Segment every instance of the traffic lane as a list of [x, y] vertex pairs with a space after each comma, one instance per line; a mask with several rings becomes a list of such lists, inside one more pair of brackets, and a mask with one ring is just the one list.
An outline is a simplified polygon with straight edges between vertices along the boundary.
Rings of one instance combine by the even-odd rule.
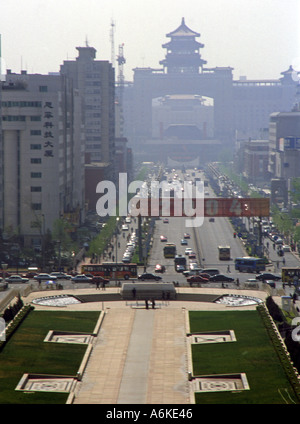
[[[219, 268], [221, 273], [227, 273], [228, 264], [231, 272], [234, 268], [234, 258], [241, 256], [246, 256], [240, 240], [234, 238], [231, 225], [227, 218], [216, 218], [214, 222], [209, 222], [209, 219], [205, 218], [204, 224], [200, 227], [196, 229], [198, 236], [202, 253], [204, 259], [201, 263], [207, 268]], [[229, 245], [231, 249], [231, 260], [226, 261], [222, 260], [219, 260], [218, 253], [218, 246], [222, 245]]]
[[[163, 253], [163, 249], [166, 243], [166, 242], [161, 242], [160, 238], [161, 234], [167, 237], [167, 242], [173, 243], [176, 245], [177, 250], [177, 254], [182, 254], [180, 255], [185, 256], [185, 250], [186, 246], [181, 246], [180, 242], [186, 230], [184, 217], [169, 217], [169, 223], [163, 223], [163, 218], [156, 220], [152, 247], [148, 261], [148, 270], [154, 271], [155, 265], [158, 264], [164, 265], [166, 268], [166, 273], [173, 275], [179, 275], [175, 271], [173, 258], [165, 258]], [[194, 249], [195, 249], [194, 243], [190, 240], [188, 240], [188, 245]]]

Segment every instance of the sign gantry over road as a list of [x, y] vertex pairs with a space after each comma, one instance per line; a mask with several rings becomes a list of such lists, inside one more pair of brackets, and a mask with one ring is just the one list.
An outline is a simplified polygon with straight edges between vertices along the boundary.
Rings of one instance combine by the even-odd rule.
[[139, 216], [160, 216], [171, 217], [175, 216], [190, 217], [250, 217], [254, 216], [259, 217], [268, 217], [270, 214], [270, 199], [266, 198], [189, 198], [140, 198], [136, 204], [136, 208], [132, 215]]

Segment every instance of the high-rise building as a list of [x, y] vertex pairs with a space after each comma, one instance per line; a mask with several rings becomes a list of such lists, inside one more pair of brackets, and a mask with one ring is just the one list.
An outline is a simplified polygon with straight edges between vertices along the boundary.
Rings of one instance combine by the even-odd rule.
[[115, 152], [115, 101], [114, 97], [115, 83], [115, 73], [111, 63], [103, 60], [95, 60], [96, 54], [96, 49], [92, 47], [76, 47], [79, 54], [76, 60], [70, 60], [64, 61], [60, 71], [62, 75], [67, 76], [73, 80], [74, 88], [78, 89], [78, 92], [82, 100], [83, 116], [85, 131], [85, 148], [86, 154], [89, 158], [88, 162], [97, 162], [107, 164], [107, 169], [113, 169], [114, 156]]
[[70, 79], [59, 74], [51, 75], [28, 74], [23, 70], [19, 75], [7, 70], [6, 82], [2, 83], [1, 113], [2, 117], [2, 146], [3, 208], [1, 216], [2, 220], [1, 230], [10, 228], [24, 238], [24, 244], [29, 246], [40, 245], [43, 236], [48, 229], [52, 230], [55, 220], [66, 215], [76, 224], [80, 224], [84, 218], [84, 139], [82, 135], [80, 99]]

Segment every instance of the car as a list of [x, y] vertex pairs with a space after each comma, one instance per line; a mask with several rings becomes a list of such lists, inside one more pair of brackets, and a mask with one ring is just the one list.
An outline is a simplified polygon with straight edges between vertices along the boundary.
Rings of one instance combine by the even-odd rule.
[[276, 245], [281, 245], [279, 244], [283, 245], [283, 240], [281, 238], [277, 238], [275, 242]]
[[162, 235], [160, 237], [160, 241], [163, 242], [167, 242], [167, 237]]
[[190, 239], [190, 234], [188, 233], [184, 233], [184, 234], [183, 238], [186, 239]]
[[214, 218], [209, 218], [209, 222], [214, 222]]
[[71, 277], [71, 276], [66, 274], [62, 272], [53, 272], [49, 275], [52, 277], [54, 276], [55, 277], [58, 279], [70, 279]]
[[124, 231], [128, 231], [129, 229], [128, 225], [124, 225], [126, 224], [122, 225], [122, 230]]
[[52, 280], [56, 280], [57, 278], [56, 276], [52, 276], [49, 274], [43, 273], [41, 273], [39, 274], [35, 276], [34, 275], [34, 279], [39, 280], [37, 281]]
[[28, 278], [24, 278], [18, 275], [12, 275], [6, 278], [5, 279], [6, 282], [13, 283], [25, 283], [29, 281], [29, 279]]
[[138, 280], [144, 281], [145, 280], [155, 280], [157, 281], [162, 279], [162, 277], [156, 275], [151, 273], [144, 273], [138, 276]]
[[34, 278], [35, 274], [36, 275], [38, 274], [35, 272], [28, 272], [24, 274], [22, 274], [23, 279], [24, 278], [26, 278], [30, 279]]
[[278, 281], [282, 278], [281, 277], [279, 274], [267, 273], [263, 273], [256, 275], [256, 279], [261, 281], [270, 280]]
[[169, 219], [168, 218], [164, 218], [163, 221], [163, 223], [169, 223]]
[[195, 275], [199, 275], [199, 271], [197, 270], [186, 270], [188, 271], [183, 271], [183, 275], [186, 277], [195, 276]]
[[289, 245], [283, 245], [282, 248], [283, 252], [291, 252], [291, 249]]
[[212, 275], [205, 273], [201, 272], [200, 271], [198, 275], [204, 278], [207, 278], [209, 280], [211, 276]]
[[155, 272], [158, 273], [164, 273], [165, 271], [165, 266], [163, 265], [157, 264], [155, 267]]
[[196, 259], [196, 255], [195, 252], [189, 252], [188, 257], [189, 255], [189, 259]]
[[211, 276], [209, 280], [209, 281], [214, 282], [233, 282], [235, 278], [227, 276], [223, 274], [216, 274], [218, 275]]
[[255, 284], [256, 283], [257, 285], [257, 280], [253, 278], [250, 278], [246, 280], [246, 283], [254, 283]]
[[80, 275], [76, 275], [76, 276], [71, 278], [72, 281], [75, 282], [92, 282], [92, 278], [89, 277], [84, 274], [78, 274]]
[[189, 284], [196, 283], [206, 283], [210, 280], [207, 278], [205, 278], [199, 275], [195, 275], [187, 278], [187, 282], [191, 283]]
[[191, 262], [189, 265], [190, 270], [196, 270], [200, 271], [200, 270], [199, 266], [197, 262]]
[[188, 241], [186, 239], [182, 239], [181, 241], [181, 245], [188, 245]]
[[126, 217], [125, 219], [125, 223], [131, 223], [131, 217]]
[[276, 282], [272, 280], [264, 280], [264, 283], [269, 285], [271, 287], [275, 289], [276, 287]]
[[185, 255], [187, 255], [192, 252], [192, 248], [189, 247], [185, 249]]
[[179, 264], [177, 265], [176, 266], [176, 272], [180, 273], [181, 272], [185, 271], [186, 269], [187, 268], [183, 265]]
[[203, 268], [201, 271], [201, 273], [206, 273], [210, 275], [211, 276], [213, 276], [221, 273], [220, 272], [218, 269], [214, 268]]
[[110, 280], [108, 279], [106, 279], [101, 276], [93, 276], [91, 282], [97, 284], [109, 284]]

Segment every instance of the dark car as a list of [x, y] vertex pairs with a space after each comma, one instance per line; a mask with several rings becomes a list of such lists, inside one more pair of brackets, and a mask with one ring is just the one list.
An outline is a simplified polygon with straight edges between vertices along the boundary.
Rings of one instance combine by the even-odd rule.
[[176, 272], [181, 273], [186, 270], [186, 267], [184, 265], [180, 264], [176, 265]]
[[186, 239], [182, 239], [181, 241], [181, 245], [188, 245], [188, 241]]
[[226, 276], [227, 275], [220, 274], [216, 274], [218, 275], [211, 276], [209, 280], [209, 281], [214, 282], [233, 282], [234, 280], [234, 278]]
[[276, 287], [276, 282], [271, 280], [264, 280], [264, 283], [269, 285], [271, 287], [275, 289]]
[[277, 274], [267, 273], [262, 273], [257, 275], [256, 274], [256, 279], [261, 280], [259, 281], [270, 280], [277, 281], [281, 280], [281, 276]]
[[101, 284], [101, 285], [105, 284], [109, 284], [110, 280], [108, 279], [106, 279], [101, 276], [93, 276], [91, 282], [92, 283], [97, 284]]
[[155, 280], [157, 281], [162, 279], [163, 278], [159, 276], [151, 273], [144, 273], [138, 276], [138, 280], [143, 280], [141, 281], [148, 280]]

